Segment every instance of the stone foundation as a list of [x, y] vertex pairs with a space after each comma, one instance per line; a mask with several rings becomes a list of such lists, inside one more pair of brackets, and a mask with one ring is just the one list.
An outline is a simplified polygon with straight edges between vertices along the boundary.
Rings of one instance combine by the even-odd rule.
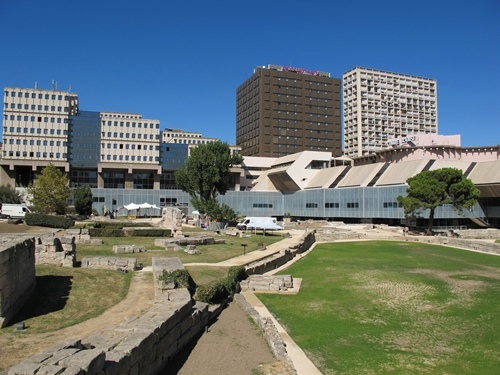
[[206, 236], [198, 236], [194, 237], [189, 237], [167, 238], [159, 238], [155, 239], [155, 246], [161, 246], [166, 247], [170, 245], [175, 244], [180, 246], [195, 245], [220, 244], [224, 244], [226, 240], [222, 239], [217, 239], [217, 240], [212, 237]]
[[113, 252], [117, 254], [126, 253], [133, 253], [146, 252], [146, 250], [144, 246], [129, 245], [114, 245], [113, 248]]
[[81, 262], [81, 268], [97, 269], [116, 270], [120, 269], [124, 271], [135, 271], [137, 262], [136, 258], [130, 258], [108, 257], [90, 257], [88, 258], [83, 258]]
[[291, 275], [275, 275], [271, 276], [259, 275], [251, 275], [249, 278], [240, 282], [241, 291], [269, 292], [273, 292], [286, 291], [291, 288], [293, 288], [293, 279]]

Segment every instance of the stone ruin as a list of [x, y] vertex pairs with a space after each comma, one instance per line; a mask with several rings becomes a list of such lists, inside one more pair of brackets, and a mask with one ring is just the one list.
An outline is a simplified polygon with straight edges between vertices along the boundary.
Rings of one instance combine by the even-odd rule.
[[134, 253], [145, 252], [147, 251], [145, 247], [144, 246], [128, 245], [113, 245], [113, 251], [115, 254], [128, 253]]
[[169, 229], [171, 230], [172, 236], [176, 237], [177, 236], [182, 236], [182, 212], [180, 209], [173, 207], [166, 207], [162, 209], [162, 218], [159, 224], [160, 228]]
[[35, 251], [35, 264], [39, 264], [68, 267], [75, 267], [76, 263], [76, 250], [75, 237], [71, 235], [51, 234], [47, 234], [36, 238]]

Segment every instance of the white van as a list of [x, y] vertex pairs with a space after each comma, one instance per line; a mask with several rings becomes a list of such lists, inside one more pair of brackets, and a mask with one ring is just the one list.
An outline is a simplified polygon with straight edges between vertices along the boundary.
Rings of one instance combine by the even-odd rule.
[[251, 229], [255, 228], [256, 223], [257, 224], [266, 223], [270, 223], [270, 227], [272, 227], [272, 229], [278, 229], [277, 219], [273, 217], [246, 217], [246, 218], [237, 224], [236, 227], [241, 230]]
[[32, 212], [23, 204], [16, 204], [2, 203], [4, 204], [0, 204], [0, 215], [9, 218], [24, 218], [26, 213]]

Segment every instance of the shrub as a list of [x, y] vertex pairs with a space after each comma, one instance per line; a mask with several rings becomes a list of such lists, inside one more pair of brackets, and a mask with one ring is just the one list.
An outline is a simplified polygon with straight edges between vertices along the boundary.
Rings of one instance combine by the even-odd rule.
[[31, 213], [26, 213], [25, 217], [25, 221], [27, 225], [34, 226], [39, 226], [46, 227], [67, 229], [74, 226], [75, 222], [71, 219], [63, 216], [58, 216], [45, 214]]
[[206, 284], [200, 285], [196, 291], [195, 299], [205, 303], [214, 304], [220, 303], [225, 299], [239, 291], [239, 281], [243, 280], [247, 277], [245, 268], [241, 266], [230, 267], [226, 276], [222, 279], [213, 281]]
[[196, 289], [195, 299], [199, 301], [211, 304], [216, 304], [221, 302], [228, 297], [228, 293], [226, 288], [222, 280], [214, 280], [205, 284], [198, 286], [197, 291]]
[[186, 288], [190, 293], [192, 297], [196, 289], [196, 285], [194, 281], [189, 273], [187, 269], [176, 269], [178, 270], [171, 271], [163, 270], [162, 275], [158, 279], [165, 282], [174, 282], [174, 288]]

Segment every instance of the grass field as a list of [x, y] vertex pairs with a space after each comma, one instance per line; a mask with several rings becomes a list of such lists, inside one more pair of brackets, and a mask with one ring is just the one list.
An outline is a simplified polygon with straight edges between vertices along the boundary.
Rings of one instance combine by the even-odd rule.
[[[79, 323], [93, 317], [97, 316], [126, 297], [133, 273], [121, 273], [114, 271], [59, 267], [38, 265], [36, 269], [36, 289], [13, 321], [24, 321], [30, 328], [26, 333], [31, 334], [53, 331]], [[0, 334], [16, 334], [8, 327], [0, 330]]]
[[[167, 251], [162, 247], [154, 246], [155, 238], [151, 237], [104, 237], [102, 245], [90, 244], [77, 244], [77, 261], [81, 261], [84, 257], [107, 256], [130, 257], [136, 258], [138, 264], [141, 263], [145, 266], [152, 265], [152, 257], [178, 257], [184, 263], [217, 263], [243, 254], [243, 250], [242, 243], [247, 244], [246, 251], [249, 252], [259, 249], [259, 243], [264, 243], [266, 246], [284, 239], [280, 234], [267, 234], [263, 236], [260, 234], [252, 234], [248, 237], [219, 237], [226, 240], [226, 244], [202, 245], [197, 245], [197, 249], [201, 251], [201, 254], [192, 255], [182, 252]], [[144, 246], [147, 250], [146, 252], [130, 254], [115, 254], [113, 251], [113, 245], [131, 245]]]
[[300, 293], [296, 296], [260, 294], [259, 297], [285, 327], [292, 337], [324, 374], [498, 374], [500, 367], [500, 257], [443, 247], [421, 244], [374, 241], [324, 244], [316, 246], [312, 252], [283, 272], [303, 279]]

